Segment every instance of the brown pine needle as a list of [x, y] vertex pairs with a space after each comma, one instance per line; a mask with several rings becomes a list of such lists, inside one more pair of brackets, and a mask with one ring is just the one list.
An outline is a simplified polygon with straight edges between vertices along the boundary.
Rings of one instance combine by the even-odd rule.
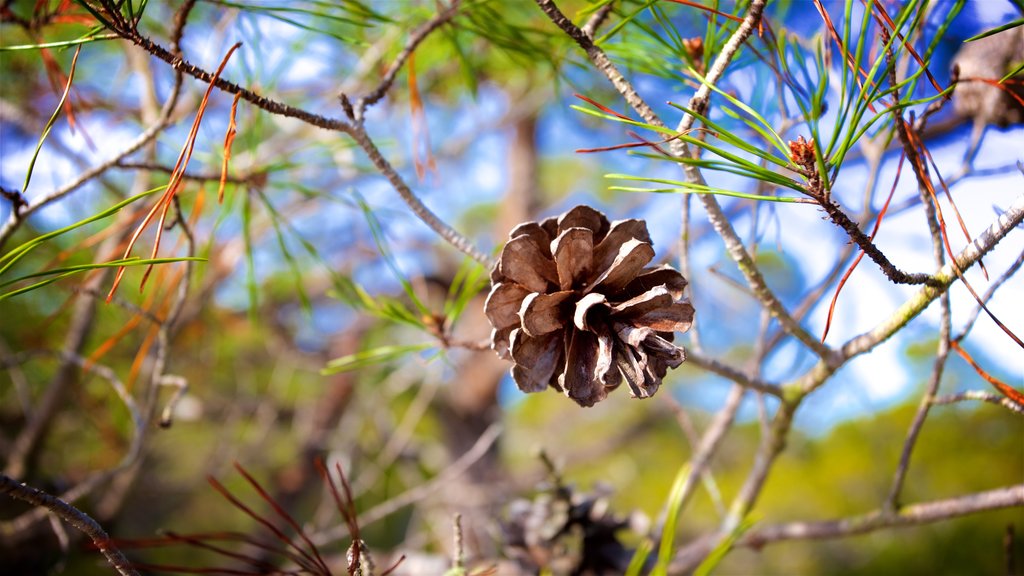
[[[821, 339], [823, 344], [829, 332], [833, 317], [834, 311], [839, 295], [845, 284], [866, 253], [861, 249], [858, 255], [850, 267], [843, 276], [837, 287], [830, 304], [825, 327]], [[903, 164], [906, 156], [905, 152], [901, 154], [893, 184], [887, 199], [877, 217], [872, 231], [868, 239], [873, 241], [880, 227], [882, 221], [889, 207], [901, 175]]]
[[930, 72], [923, 60], [914, 49], [911, 43], [906, 40], [897, 30], [895, 24], [885, 9], [883, 5], [875, 0], [870, 0], [869, 4], [867, 0], [862, 0], [869, 12], [873, 7], [878, 7], [878, 13], [891, 31], [901, 42], [904, 47], [915, 60], [925, 73], [927, 77], [937, 92], [941, 93], [943, 90]]
[[952, 348], [967, 362], [971, 365], [980, 376], [998, 390], [1004, 396], [1021, 406], [1024, 407], [1024, 394], [986, 372], [981, 366], [976, 363], [973, 359], [959, 344], [957, 340], [952, 340], [950, 343]]
[[415, 64], [415, 52], [411, 52], [407, 64], [408, 72], [409, 94], [412, 125], [412, 134], [413, 160], [418, 180], [423, 180], [427, 169], [436, 172], [436, 162], [430, 150], [430, 139], [425, 110], [419, 92]]
[[218, 203], [222, 204], [227, 177], [228, 164], [231, 156], [231, 148], [237, 132], [236, 119], [237, 107], [242, 94], [236, 93], [233, 100], [229, 120], [229, 124], [225, 135], [224, 152], [218, 191]]
[[[950, 264], [956, 275], [986, 314], [999, 327], [1020, 347], [1024, 349], [1024, 342], [1011, 330], [992, 313], [964, 275], [963, 271], [957, 262], [956, 257], [952, 250], [948, 237], [947, 229], [938, 198], [933, 185], [927, 175], [927, 167], [918, 157], [911, 159], [912, 163], [917, 162], [923, 164], [914, 168], [920, 176], [919, 180], [928, 193], [936, 212], [942, 241], [946, 252], [950, 260]], [[915, 149], [924, 147], [919, 137], [910, 123], [900, 119], [907, 133], [910, 143]]]
[[632, 121], [632, 119], [611, 109], [588, 97], [578, 93], [574, 93], [574, 96], [598, 108], [604, 112], [622, 119]]
[[[124, 255], [126, 259], [130, 256], [131, 251], [138, 239], [151, 222], [158, 211], [161, 211], [151, 256], [154, 260], [157, 256], [168, 212], [181, 185], [182, 178], [193, 151], [199, 127], [208, 104], [210, 95], [217, 81], [231, 56], [243, 43], [239, 42], [230, 48], [217, 69], [200, 104], [189, 135], [177, 161], [166, 190], [163, 195], [148, 213], [141, 224], [137, 227], [130, 239]], [[106, 301], [110, 302], [127, 268], [120, 266], [117, 271], [114, 282], [108, 295]], [[144, 287], [147, 279], [153, 267], [152, 265], [147, 266], [140, 284], [140, 292]]]

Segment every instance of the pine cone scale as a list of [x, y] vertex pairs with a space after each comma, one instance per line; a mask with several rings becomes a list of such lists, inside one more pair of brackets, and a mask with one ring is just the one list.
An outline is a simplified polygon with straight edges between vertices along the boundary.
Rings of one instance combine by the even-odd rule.
[[630, 219], [615, 222], [610, 228], [607, 235], [602, 238], [595, 247], [594, 254], [595, 272], [599, 273], [609, 268], [618, 256], [621, 246], [629, 240], [634, 239], [650, 244], [651, 242], [645, 223], [640, 220]]
[[683, 298], [684, 290], [688, 283], [679, 272], [667, 265], [646, 269], [622, 290], [621, 297], [625, 299], [632, 299], [657, 286], [665, 286], [675, 301]]
[[563, 304], [574, 295], [573, 291], [568, 290], [551, 294], [531, 293], [523, 301], [518, 315], [524, 332], [530, 336], [535, 337], [546, 334], [564, 327], [568, 315]]
[[566, 394], [582, 406], [589, 407], [606, 398], [607, 392], [605, 387], [599, 380], [596, 373], [598, 365], [598, 338], [593, 332], [578, 330], [574, 330], [572, 334], [567, 355], [567, 366], [559, 381]]
[[529, 235], [521, 235], [510, 240], [503, 249], [499, 264], [501, 275], [519, 284], [532, 292], [546, 292], [549, 283], [558, 283], [557, 271], [554, 264], [549, 257], [544, 254], [538, 244]]
[[515, 362], [513, 377], [520, 389], [526, 392], [534, 392], [543, 391], [556, 374], [564, 365], [563, 349], [562, 344], [565, 337], [562, 331], [552, 332], [535, 338], [528, 335], [521, 329], [514, 329], [510, 336], [510, 349], [512, 358]]
[[651, 245], [638, 239], [633, 238], [621, 245], [612, 264], [605, 269], [590, 285], [589, 290], [601, 288], [607, 293], [615, 293], [624, 288], [654, 257], [654, 251]]
[[575, 227], [567, 230], [559, 235], [551, 244], [551, 251], [553, 255], [559, 280], [560, 290], [568, 290], [581, 287], [591, 269], [594, 249], [593, 238], [593, 231], [585, 228]]

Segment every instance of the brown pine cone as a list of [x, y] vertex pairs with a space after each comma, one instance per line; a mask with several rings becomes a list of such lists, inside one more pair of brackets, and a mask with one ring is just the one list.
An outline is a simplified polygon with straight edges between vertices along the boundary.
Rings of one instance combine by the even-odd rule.
[[514, 228], [491, 274], [492, 288], [484, 308], [493, 327], [492, 346], [501, 357], [513, 359], [512, 377], [523, 392], [539, 392], [550, 386], [564, 393], [582, 406], [593, 406], [625, 379], [634, 397], [647, 398], [656, 392], [669, 368], [678, 367], [685, 359], [684, 351], [673, 344], [674, 332], [685, 332], [692, 324], [694, 309], [682, 294], [687, 281], [671, 266], [645, 267], [655, 256], [645, 221], [633, 219], [610, 223], [604, 215], [588, 206], [577, 206], [556, 219], [524, 223]]

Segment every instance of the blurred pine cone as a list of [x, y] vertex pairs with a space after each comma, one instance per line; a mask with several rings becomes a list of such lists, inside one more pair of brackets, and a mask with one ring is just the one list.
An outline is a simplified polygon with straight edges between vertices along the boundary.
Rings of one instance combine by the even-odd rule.
[[610, 222], [604, 215], [588, 206], [577, 206], [557, 218], [520, 224], [512, 232], [491, 274], [492, 288], [484, 308], [493, 327], [492, 346], [501, 357], [513, 359], [512, 377], [523, 392], [539, 392], [550, 386], [566, 394], [582, 406], [593, 406], [625, 379], [634, 397], [647, 398], [656, 392], [669, 368], [678, 367], [685, 359], [684, 351], [673, 344], [674, 332], [685, 332], [691, 325], [695, 309], [682, 297], [687, 281], [670, 266], [646, 267], [655, 256], [645, 221], [633, 219]]
[[611, 490], [598, 486], [593, 493], [582, 493], [569, 486], [553, 486], [538, 493], [532, 500], [518, 499], [510, 504], [506, 520], [501, 523], [505, 555], [514, 561], [526, 573], [547, 573], [559, 575], [590, 576], [619, 575], [625, 572], [634, 552], [625, 547], [618, 537], [619, 532], [628, 530], [636, 534], [646, 534], [649, 522], [641, 512], [622, 517], [611, 512], [610, 503]]
[[954, 109], [958, 115], [972, 118], [979, 122], [1005, 127], [1024, 122], [1024, 85], [1019, 83], [1024, 80], [1024, 74], [1018, 74], [999, 87], [980, 80], [997, 81], [1024, 61], [1024, 27], [1018, 27], [981, 39], [963, 44], [953, 59], [952, 65], [957, 69], [956, 75], [964, 81], [958, 83], [953, 96]]

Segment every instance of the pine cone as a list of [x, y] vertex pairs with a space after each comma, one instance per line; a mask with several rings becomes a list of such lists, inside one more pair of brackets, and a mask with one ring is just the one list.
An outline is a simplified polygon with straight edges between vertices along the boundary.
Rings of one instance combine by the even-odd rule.
[[656, 392], [669, 368], [678, 367], [685, 359], [684, 351], [673, 344], [674, 332], [685, 332], [691, 325], [695, 309], [682, 297], [687, 280], [670, 266], [645, 267], [655, 256], [645, 221], [633, 219], [610, 223], [604, 215], [588, 206], [578, 206], [557, 218], [520, 224], [513, 230], [491, 274], [492, 288], [484, 309], [493, 326], [492, 346], [500, 357], [513, 359], [512, 377], [523, 392], [539, 392], [550, 386], [564, 393], [582, 406], [593, 406], [625, 379], [634, 397], [647, 398]]

